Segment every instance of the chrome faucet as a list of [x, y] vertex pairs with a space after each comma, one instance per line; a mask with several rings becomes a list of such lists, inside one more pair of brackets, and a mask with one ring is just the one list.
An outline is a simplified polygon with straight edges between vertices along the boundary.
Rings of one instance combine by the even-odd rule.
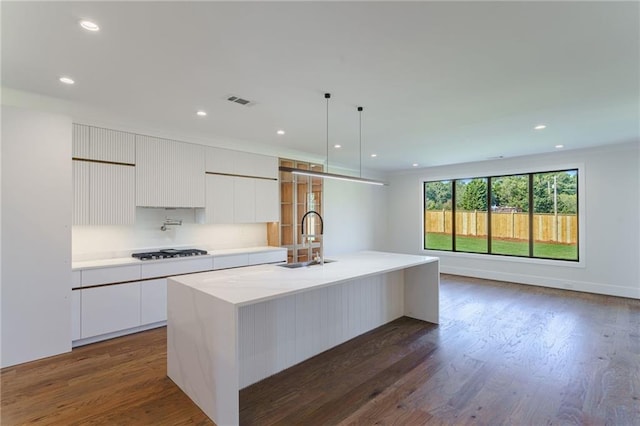
[[[317, 212], [313, 210], [310, 210], [303, 215], [301, 222], [301, 230], [304, 246], [304, 239], [307, 239], [310, 243], [312, 239], [320, 236], [320, 252], [318, 256], [312, 260], [316, 263], [324, 264], [323, 247], [323, 219], [321, 215]], [[320, 222], [320, 235], [312, 234], [305, 234], [305, 221], [308, 216], [314, 214], [319, 218]]]

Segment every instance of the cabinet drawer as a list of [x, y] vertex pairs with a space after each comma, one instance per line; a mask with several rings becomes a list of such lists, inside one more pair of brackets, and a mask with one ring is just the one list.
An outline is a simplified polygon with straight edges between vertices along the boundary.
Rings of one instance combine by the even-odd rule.
[[162, 277], [195, 272], [205, 271], [213, 269], [213, 264], [212, 257], [208, 257], [204, 258], [183, 260], [173, 260], [173, 261], [141, 265], [142, 269], [142, 278]]
[[249, 264], [254, 265], [267, 263], [271, 263], [286, 262], [286, 249], [281, 251], [274, 251], [255, 253], [249, 253]]
[[81, 337], [86, 338], [140, 326], [140, 283], [129, 283], [119, 285], [107, 286], [81, 290]]
[[214, 257], [213, 265], [213, 269], [224, 269], [229, 268], [240, 267], [249, 265], [249, 255], [245, 253], [245, 254], [228, 255], [224, 256], [218, 256]]
[[141, 276], [141, 265], [130, 265], [126, 266], [122, 266], [106, 268], [102, 268], [82, 270], [82, 287], [97, 285], [130, 281], [139, 280]]

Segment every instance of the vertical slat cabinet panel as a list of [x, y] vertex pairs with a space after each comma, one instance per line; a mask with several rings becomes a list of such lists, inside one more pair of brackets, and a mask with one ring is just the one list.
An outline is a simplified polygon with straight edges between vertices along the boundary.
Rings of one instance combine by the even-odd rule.
[[205, 162], [203, 146], [144, 136], [136, 135], [136, 205], [151, 207], [205, 207]]
[[255, 222], [278, 222], [280, 214], [279, 191], [279, 182], [276, 180], [258, 179], [254, 179], [255, 183]]
[[135, 135], [131, 133], [95, 127], [90, 127], [90, 149], [91, 159], [105, 161], [135, 164]]
[[171, 157], [175, 166], [174, 175], [172, 179], [173, 184], [173, 196], [177, 201], [179, 207], [205, 207], [205, 166], [204, 147], [200, 145], [186, 143], [182, 143], [173, 141], [169, 146], [172, 152]]
[[254, 223], [256, 218], [255, 213], [256, 206], [255, 191], [256, 190], [255, 183], [256, 179], [240, 177], [234, 177], [234, 223]]
[[90, 159], [90, 126], [79, 124], [72, 124], [72, 157], [77, 158]]
[[89, 198], [90, 184], [90, 163], [82, 161], [73, 160], [72, 163], [73, 187], [73, 204], [72, 225], [90, 225], [90, 202]]
[[131, 166], [95, 163], [91, 163], [90, 186], [90, 223], [94, 225], [131, 225], [135, 223], [135, 168]]
[[221, 175], [206, 175], [206, 206], [205, 210], [207, 223], [224, 224], [229, 224], [234, 223], [234, 177]]
[[162, 158], [161, 146], [161, 142], [156, 138], [140, 135], [136, 135], [136, 206], [143, 206], [158, 207], [164, 205], [167, 201], [162, 197], [165, 192], [164, 181], [160, 181], [161, 177], [159, 172], [162, 170], [163, 166], [160, 162]]

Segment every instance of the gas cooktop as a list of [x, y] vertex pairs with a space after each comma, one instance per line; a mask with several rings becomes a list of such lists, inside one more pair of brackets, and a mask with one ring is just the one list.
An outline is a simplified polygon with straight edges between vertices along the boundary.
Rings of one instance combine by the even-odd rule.
[[152, 260], [169, 258], [173, 258], [194, 256], [205, 255], [209, 253], [205, 250], [195, 249], [163, 249], [157, 251], [138, 253], [133, 253], [131, 256], [140, 260]]

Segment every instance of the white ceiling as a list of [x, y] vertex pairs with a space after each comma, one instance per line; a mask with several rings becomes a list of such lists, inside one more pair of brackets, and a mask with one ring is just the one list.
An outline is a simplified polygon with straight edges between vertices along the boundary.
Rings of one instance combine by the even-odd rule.
[[[179, 133], [243, 140], [276, 147], [276, 151], [293, 149], [324, 157], [327, 139], [325, 92], [333, 94], [329, 106], [329, 144], [342, 143], [342, 150], [330, 149], [330, 162], [355, 167], [359, 166], [357, 105], [363, 106], [362, 137], [362, 167], [384, 171], [409, 169], [415, 161], [422, 167], [549, 152], [559, 143], [570, 149], [639, 140], [640, 62], [640, 2], [131, 2], [1, 2], [2, 23], [2, 86], [88, 104]], [[81, 30], [77, 21], [89, 17], [102, 27], [96, 34]], [[249, 108], [225, 100], [231, 94], [256, 102]], [[76, 84], [68, 87], [57, 81], [62, 74], [74, 77]], [[209, 112], [205, 119], [194, 115], [199, 108]], [[549, 126], [543, 131], [532, 130], [540, 122]], [[287, 131], [284, 136], [275, 135], [278, 128]]]

